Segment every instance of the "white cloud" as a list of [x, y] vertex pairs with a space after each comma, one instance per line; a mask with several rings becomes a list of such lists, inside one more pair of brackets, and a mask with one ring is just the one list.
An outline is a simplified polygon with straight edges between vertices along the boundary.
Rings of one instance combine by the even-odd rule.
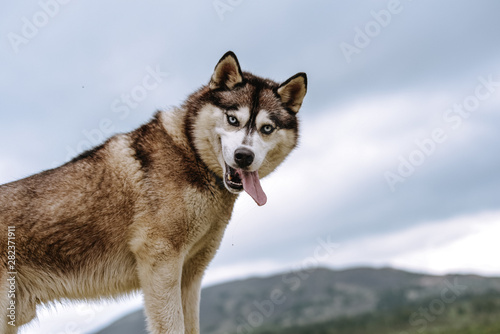
[[[471, 273], [487, 275], [500, 276], [500, 264], [498, 257], [500, 246], [497, 239], [500, 234], [500, 211], [494, 211], [428, 222], [412, 227], [393, 232], [354, 239], [339, 243], [330, 256], [324, 256], [320, 259], [315, 258], [315, 252], [318, 242], [308, 252], [303, 258], [284, 262], [280, 262], [269, 259], [262, 261], [255, 261], [251, 259], [235, 264], [210, 267], [206, 274], [205, 285], [252, 276], [263, 276], [288, 271], [292, 268], [303, 268], [312, 263], [333, 268], [344, 268], [356, 266], [388, 266], [409, 271], [430, 273], [440, 275], [450, 273]], [[328, 238], [334, 243], [335, 238]]]
[[497, 239], [500, 234], [500, 211], [494, 211], [423, 223], [400, 231], [379, 235], [374, 235], [349, 241], [341, 244], [337, 254], [324, 264], [337, 267], [343, 267], [356, 265], [387, 266], [409, 270], [438, 274], [455, 273], [472, 273], [488, 275], [500, 275], [500, 264], [498, 257], [500, 246]]
[[86, 303], [82, 302], [74, 302], [56, 303], [50, 306], [39, 306], [37, 309], [37, 319], [28, 325], [21, 328], [20, 334], [37, 334], [41, 333], [48, 334], [75, 333], [91, 333], [104, 327], [126, 314], [134, 311], [142, 307], [143, 301], [142, 295], [137, 294], [127, 297], [121, 297], [117, 300], [109, 300], [101, 302]]
[[227, 282], [232, 280], [243, 279], [253, 276], [267, 276], [273, 273], [289, 270], [289, 264], [277, 263], [271, 260], [264, 260], [262, 261], [246, 262], [238, 264], [233, 264], [228, 266], [211, 268], [209, 267], [203, 280], [203, 286], [208, 286], [223, 282]]

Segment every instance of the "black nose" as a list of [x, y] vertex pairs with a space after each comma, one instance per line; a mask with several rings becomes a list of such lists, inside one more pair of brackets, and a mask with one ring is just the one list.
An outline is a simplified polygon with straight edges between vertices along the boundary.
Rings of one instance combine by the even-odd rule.
[[234, 159], [237, 165], [241, 168], [245, 168], [252, 164], [255, 155], [252, 151], [246, 148], [239, 148], [235, 150]]

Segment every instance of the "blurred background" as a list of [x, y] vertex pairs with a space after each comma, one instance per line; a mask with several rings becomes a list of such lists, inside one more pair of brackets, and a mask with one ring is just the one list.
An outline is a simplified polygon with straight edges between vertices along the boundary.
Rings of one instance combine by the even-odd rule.
[[[500, 276], [500, 242], [500, 34], [500, 3], [493, 0], [471, 1], [390, 0], [357, 2], [339, 1], [264, 1], [260, 0], [162, 1], [108, 1], [29, 0], [1, 4], [0, 36], [0, 184], [13, 181], [61, 164], [116, 133], [129, 131], [148, 121], [156, 110], [180, 105], [187, 95], [208, 81], [219, 58], [228, 50], [235, 51], [243, 70], [282, 82], [297, 72], [306, 72], [309, 80], [308, 93], [300, 111], [301, 127], [300, 146], [277, 171], [262, 182], [269, 204], [260, 208], [245, 194], [240, 196], [220, 249], [205, 276], [204, 287], [239, 279], [267, 276], [319, 266], [338, 270], [357, 267], [392, 268], [433, 275], [460, 274]], [[39, 309], [40, 318], [21, 333], [92, 333], [123, 315], [141, 307], [142, 299], [139, 293], [113, 302], [91, 304], [67, 302]]]

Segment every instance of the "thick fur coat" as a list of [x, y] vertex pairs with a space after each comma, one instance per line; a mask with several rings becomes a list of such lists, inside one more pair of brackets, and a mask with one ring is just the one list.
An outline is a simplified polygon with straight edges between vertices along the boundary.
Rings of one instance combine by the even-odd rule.
[[[0, 248], [2, 260], [0, 275], [0, 333], [15, 334], [18, 328], [36, 317], [36, 305], [61, 299], [90, 299], [112, 297], [142, 288], [150, 333], [199, 333], [199, 309], [200, 287], [204, 271], [216, 253], [231, 215], [234, 203], [247, 177], [257, 185], [251, 191], [262, 201], [257, 176], [264, 177], [273, 171], [296, 145], [298, 136], [298, 124], [296, 116], [306, 91], [306, 76], [301, 72], [281, 84], [242, 72], [235, 55], [229, 51], [219, 62], [209, 83], [190, 96], [182, 107], [166, 112], [158, 112], [150, 122], [130, 133], [115, 135], [100, 146], [84, 153], [64, 165], [0, 187]], [[244, 147], [246, 155], [230, 157], [232, 147]], [[242, 142], [234, 144], [238, 135]], [[12, 304], [15, 310], [12, 318]]]

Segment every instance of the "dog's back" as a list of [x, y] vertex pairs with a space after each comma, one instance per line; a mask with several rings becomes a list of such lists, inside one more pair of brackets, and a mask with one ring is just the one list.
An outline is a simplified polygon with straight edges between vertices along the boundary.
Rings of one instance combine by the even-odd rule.
[[[63, 297], [72, 298], [88, 298], [121, 293], [138, 287], [135, 270], [135, 260], [124, 241], [128, 239], [128, 227], [133, 223], [136, 194], [139, 190], [134, 181], [133, 166], [138, 164], [126, 150], [127, 136], [120, 136], [112, 139], [106, 144], [86, 154], [63, 166], [15, 182], [0, 186], [0, 220], [2, 229], [6, 234], [8, 226], [15, 226], [15, 242], [16, 302], [16, 324], [21, 325], [34, 315], [34, 307], [39, 303]], [[1, 237], [0, 242], [2, 251], [7, 249], [7, 238]], [[124, 146], [123, 155], [119, 156], [113, 147]], [[2, 314], [6, 314], [5, 298], [2, 293]], [[3, 255], [3, 268], [8, 268]]]

